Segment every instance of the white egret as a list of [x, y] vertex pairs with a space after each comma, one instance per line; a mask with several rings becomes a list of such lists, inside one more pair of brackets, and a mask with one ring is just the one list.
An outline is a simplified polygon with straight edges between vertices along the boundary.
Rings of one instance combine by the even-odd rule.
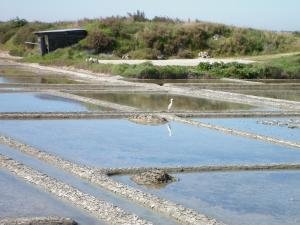
[[173, 99], [171, 97], [170, 102], [168, 106], [167, 110], [169, 113], [171, 109], [173, 104]]

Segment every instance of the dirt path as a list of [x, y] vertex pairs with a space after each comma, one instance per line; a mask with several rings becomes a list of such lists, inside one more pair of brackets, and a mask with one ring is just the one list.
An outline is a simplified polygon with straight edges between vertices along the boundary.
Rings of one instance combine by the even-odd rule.
[[236, 62], [244, 64], [250, 64], [255, 62], [256, 61], [245, 59], [240, 59], [228, 58], [224, 59], [208, 58], [209, 59], [203, 58], [198, 58], [196, 59], [179, 59], [159, 60], [99, 60], [97, 61], [101, 64], [131, 64], [131, 65], [144, 63], [146, 62], [150, 62], [154, 65], [159, 66], [196, 66], [200, 63], [217, 63], [215, 62], [222, 63], [229, 63]]

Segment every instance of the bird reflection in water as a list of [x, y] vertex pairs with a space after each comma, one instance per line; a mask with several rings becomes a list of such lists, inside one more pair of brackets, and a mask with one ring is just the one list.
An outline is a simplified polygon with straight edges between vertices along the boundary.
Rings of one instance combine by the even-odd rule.
[[171, 123], [167, 123], [167, 128], [169, 136], [170, 138], [172, 135], [172, 128], [170, 124]]

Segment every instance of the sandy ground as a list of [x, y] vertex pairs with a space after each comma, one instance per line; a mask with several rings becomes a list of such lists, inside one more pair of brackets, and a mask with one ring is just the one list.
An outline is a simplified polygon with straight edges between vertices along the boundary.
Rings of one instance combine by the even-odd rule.
[[9, 59], [20, 59], [23, 57], [11, 56], [8, 52], [4, 51], [0, 51], [0, 58]]
[[169, 66], [167, 65], [174, 66], [174, 65], [181, 66], [196, 66], [200, 63], [205, 63], [203, 62], [210, 63], [216, 63], [214, 62], [223, 63], [227, 63], [236, 62], [244, 64], [248, 64], [253, 63], [256, 61], [245, 59], [237, 59], [229, 58], [223, 59], [207, 58], [209, 59], [202, 58], [198, 58], [196, 59], [179, 59], [159, 60], [99, 60], [97, 61], [101, 64], [131, 64], [131, 65], [135, 64], [139, 64], [147, 62], [151, 62], [153, 65], [162, 66]]

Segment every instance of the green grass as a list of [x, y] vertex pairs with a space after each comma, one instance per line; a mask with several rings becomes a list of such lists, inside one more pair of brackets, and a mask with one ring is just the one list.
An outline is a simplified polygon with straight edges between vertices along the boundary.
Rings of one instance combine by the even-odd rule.
[[94, 72], [119, 75], [129, 78], [150, 79], [177, 79], [200, 78], [222, 78], [257, 79], [266, 79], [271, 78], [275, 79], [280, 78], [282, 79], [287, 78], [291, 79], [300, 78], [300, 54], [295, 55], [283, 56], [279, 58], [271, 59], [252, 64], [228, 63], [229, 64], [219, 63], [210, 64], [208, 63], [201, 63], [197, 66], [193, 67], [185, 66], [155, 66], [148, 62], [137, 65], [119, 64], [121, 65], [107, 64], [92, 64], [85, 61], [87, 55], [81, 52], [75, 51], [71, 46], [70, 48], [60, 49], [54, 52], [48, 54], [43, 57], [36, 55], [25, 58], [21, 61], [39, 63], [43, 65], [70, 66], [80, 69], [86, 69]]
[[[24, 56], [23, 61], [39, 63], [45, 65], [68, 66], [104, 73], [119, 75], [131, 78], [152, 79], [217, 78], [225, 77], [246, 79], [265, 78], [300, 78], [299, 71], [299, 55], [274, 55], [274, 53], [300, 52], [300, 38], [299, 33], [284, 33], [242, 28], [198, 21], [194, 22], [187, 22], [165, 18], [147, 19], [142, 12], [126, 17], [113, 17], [91, 20], [86, 19], [74, 22], [44, 23], [40, 22], [29, 22], [18, 19], [0, 23], [0, 48], [10, 51], [12, 55]], [[207, 51], [211, 56], [218, 57], [223, 56], [256, 57], [259, 63], [245, 65], [236, 63], [224, 64], [216, 63], [212, 65], [203, 63], [195, 67], [173, 66], [167, 66], [161, 67], [146, 63], [139, 65], [98, 65], [85, 62], [88, 57], [115, 59], [127, 53], [131, 58], [146, 59], [155, 59], [159, 57], [168, 58], [188, 58], [195, 57], [201, 51]], [[25, 41], [38, 41], [32, 33], [37, 30], [48, 29], [72, 28], [78, 25], [88, 30], [90, 36], [71, 47], [57, 50], [42, 57], [39, 54], [38, 46], [33, 48], [24, 44]]]
[[133, 14], [128, 17], [113, 17], [90, 20], [87, 19], [74, 22], [61, 22], [53, 23], [31, 22], [18, 19], [0, 23], [0, 45], [5, 49], [11, 51], [12, 54], [22, 56], [37, 54], [37, 51], [31, 47], [24, 44], [25, 41], [37, 42], [37, 38], [33, 34], [34, 31], [49, 29], [83, 27], [89, 32], [89, 36], [85, 39], [75, 51], [80, 52], [84, 52], [107, 53], [112, 54], [116, 57], [120, 57], [125, 54], [129, 54], [133, 58], [137, 58], [154, 59], [158, 57], [170, 58], [195, 57], [201, 51], [207, 51], [212, 57], [229, 56], [253, 56], [294, 51], [300, 51], [300, 37], [298, 33], [286, 33], [274, 32], [245, 28], [241, 28], [219, 24], [198, 21], [188, 22], [166, 18], [158, 18], [151, 20]]
[[262, 67], [269, 71], [266, 74], [266, 78], [280, 78], [285, 79], [283, 78], [295, 79], [299, 79], [300, 77], [300, 54], [296, 54], [298, 55], [285, 56], [278, 58], [273, 59], [264, 61], [257, 65], [257, 67]]

